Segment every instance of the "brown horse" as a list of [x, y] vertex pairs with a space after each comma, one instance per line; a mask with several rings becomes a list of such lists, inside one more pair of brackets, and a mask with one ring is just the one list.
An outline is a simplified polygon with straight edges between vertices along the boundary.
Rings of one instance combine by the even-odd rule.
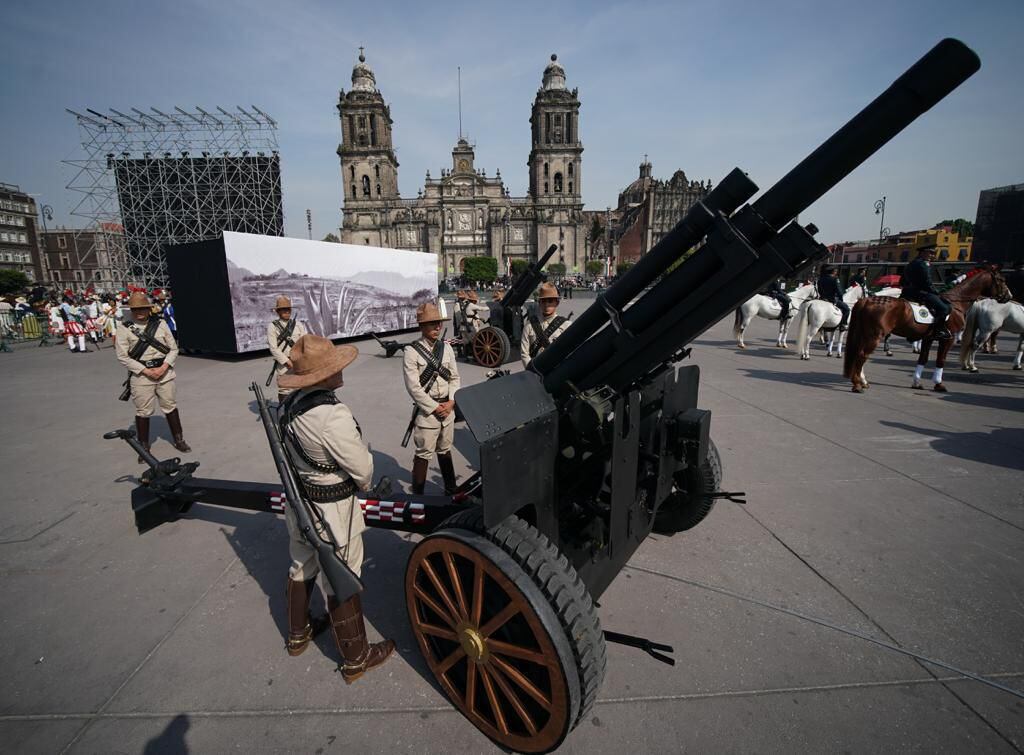
[[[887, 297], [870, 297], [857, 302], [851, 314], [844, 365], [844, 376], [851, 379], [853, 392], [861, 393], [869, 386], [863, 370], [866, 362], [885, 334], [892, 333], [912, 341], [921, 340], [922, 346], [911, 388], [922, 389], [921, 377], [928, 360], [933, 337], [931, 325], [916, 323], [908, 300]], [[1007, 285], [998, 268], [992, 265], [983, 265], [972, 270], [964, 280], [941, 295], [953, 306], [946, 324], [950, 332], [957, 332], [964, 327], [966, 311], [975, 300], [985, 297], [994, 298], [1001, 302], [1009, 300], [1010, 294]], [[933, 381], [935, 392], [947, 392], [941, 378], [946, 357], [953, 343], [951, 338], [939, 342]]]

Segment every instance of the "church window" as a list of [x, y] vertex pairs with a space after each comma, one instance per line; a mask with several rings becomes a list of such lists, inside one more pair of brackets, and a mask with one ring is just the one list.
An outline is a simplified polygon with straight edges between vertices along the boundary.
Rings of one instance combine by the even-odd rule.
[[371, 196], [370, 184], [370, 180], [368, 176], [364, 175], [362, 178], [362, 186], [363, 194], [366, 198]]
[[554, 176], [554, 189], [555, 193], [561, 193], [563, 188], [563, 180], [561, 172], [556, 172]]
[[360, 129], [365, 129], [366, 125], [366, 120], [365, 116], [360, 115], [357, 119], [357, 124]]
[[379, 198], [381, 195], [381, 187], [380, 183], [376, 183], [376, 193]]
[[380, 176], [380, 169], [379, 165], [375, 165], [374, 168], [375, 174], [375, 178], [379, 180]]
[[544, 163], [543, 170], [543, 174], [546, 178], [549, 174], [549, 167], [548, 163]]
[[350, 166], [350, 178], [351, 180], [355, 180], [355, 173], [354, 166]]
[[551, 113], [545, 113], [545, 143], [551, 143], [552, 139], [552, 134]]
[[370, 133], [370, 141], [371, 145], [376, 146], [377, 144], [377, 128], [376, 117], [372, 113], [369, 117]]
[[573, 117], [571, 113], [566, 113], [565, 130], [565, 139], [566, 143], [570, 143], [573, 141], [572, 134], [573, 121]]
[[351, 190], [352, 198], [355, 199], [357, 198], [357, 192], [356, 185], [353, 183], [351, 186]]
[[574, 175], [574, 166], [571, 162], [568, 166], [568, 175], [571, 179]]
[[545, 194], [549, 193], [549, 184], [548, 182], [544, 182], [544, 192]]
[[570, 180], [568, 184], [568, 193], [573, 195], [574, 191], [574, 186], [573, 181]]

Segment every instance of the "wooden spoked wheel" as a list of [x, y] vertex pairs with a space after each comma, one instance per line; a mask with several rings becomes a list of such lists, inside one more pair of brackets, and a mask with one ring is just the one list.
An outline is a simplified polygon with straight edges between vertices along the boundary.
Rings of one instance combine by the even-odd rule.
[[491, 369], [498, 367], [505, 363], [509, 355], [511, 347], [509, 339], [505, 332], [492, 326], [488, 326], [477, 333], [472, 340], [472, 349], [474, 360], [481, 366]]
[[427, 663], [450, 700], [481, 732], [503, 747], [526, 753], [548, 752], [558, 746], [576, 722], [579, 705], [579, 680], [571, 648], [554, 612], [542, 592], [511, 557], [480, 534], [458, 529], [445, 529], [426, 537], [413, 551], [406, 571], [406, 596], [411, 625]]

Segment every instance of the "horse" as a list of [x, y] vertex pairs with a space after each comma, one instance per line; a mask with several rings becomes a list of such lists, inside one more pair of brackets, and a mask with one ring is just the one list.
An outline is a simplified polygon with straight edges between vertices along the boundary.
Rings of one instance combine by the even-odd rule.
[[[852, 392], [862, 393], [869, 385], [864, 372], [865, 363], [885, 334], [893, 333], [911, 340], [922, 339], [922, 345], [911, 388], [922, 390], [921, 377], [928, 360], [932, 342], [932, 325], [919, 323], [915, 320], [910, 301], [885, 297], [869, 297], [858, 302], [852, 313], [843, 373], [852, 383]], [[997, 266], [983, 265], [969, 272], [968, 277], [941, 295], [953, 306], [946, 324], [951, 332], [962, 329], [968, 308], [975, 300], [986, 297], [1008, 302], [1010, 293]], [[952, 339], [940, 341], [933, 376], [934, 392], [947, 392], [942, 376], [946, 356], [952, 345]]]
[[781, 304], [772, 297], [762, 294], [756, 294], [737, 308], [735, 314], [733, 334], [737, 339], [737, 346], [741, 349], [747, 348], [743, 339], [744, 332], [754, 317], [760, 317], [771, 320], [779, 320], [779, 332], [776, 345], [781, 348], [788, 348], [787, 341], [788, 331], [791, 321], [798, 306], [814, 293], [814, 285], [805, 285], [799, 287], [792, 292], [788, 294], [791, 301], [788, 317], [784, 320], [780, 317], [781, 313]]
[[988, 344], [991, 334], [1001, 329], [1020, 334], [1016, 355], [1012, 369], [1022, 371], [1022, 357], [1024, 357], [1024, 305], [1015, 301], [1000, 303], [991, 299], [978, 299], [968, 311], [965, 326], [965, 332], [960, 351], [960, 362], [963, 369], [972, 372], [978, 372], [975, 362], [979, 344], [983, 345]]
[[[819, 299], [812, 299], [804, 302], [800, 307], [796, 317], [797, 329], [796, 344], [801, 360], [810, 360], [809, 350], [811, 341], [816, 333], [822, 329], [837, 329], [841, 321], [841, 312], [836, 306], [829, 302]], [[849, 305], [853, 305], [864, 296], [864, 289], [858, 285], [853, 285], [844, 293], [843, 301]], [[829, 341], [827, 355], [831, 356], [835, 338], [833, 333], [833, 338]], [[843, 339], [840, 335], [837, 356], [841, 356]]]

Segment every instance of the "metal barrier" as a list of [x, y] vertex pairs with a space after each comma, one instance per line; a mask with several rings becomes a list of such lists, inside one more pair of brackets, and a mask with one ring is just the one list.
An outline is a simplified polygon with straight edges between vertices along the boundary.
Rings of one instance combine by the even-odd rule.
[[48, 346], [61, 341], [61, 337], [50, 332], [50, 322], [48, 316], [34, 312], [22, 313], [15, 311], [0, 312], [0, 351], [11, 351], [10, 344], [37, 341], [39, 346]]

